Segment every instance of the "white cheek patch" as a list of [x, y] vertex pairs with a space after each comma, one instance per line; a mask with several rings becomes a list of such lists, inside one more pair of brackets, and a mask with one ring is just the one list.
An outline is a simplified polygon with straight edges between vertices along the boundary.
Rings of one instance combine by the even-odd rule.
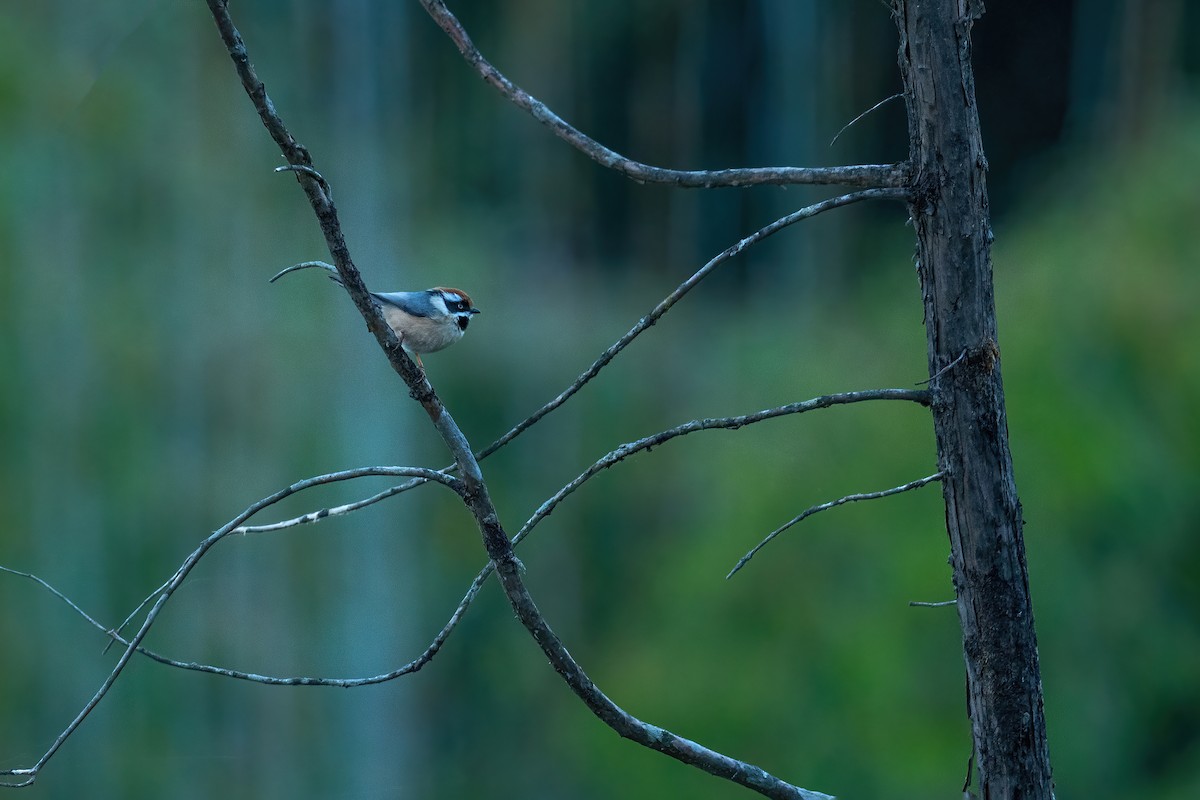
[[445, 301], [441, 293], [435, 293], [430, 296], [430, 303], [438, 313], [442, 315], [450, 314]]

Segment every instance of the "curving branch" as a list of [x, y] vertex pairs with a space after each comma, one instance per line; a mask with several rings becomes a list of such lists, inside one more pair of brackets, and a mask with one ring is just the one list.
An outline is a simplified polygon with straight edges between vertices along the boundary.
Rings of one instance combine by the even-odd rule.
[[777, 167], [725, 169], [711, 171], [664, 169], [632, 160], [604, 146], [564, 121], [542, 102], [511, 81], [483, 56], [459, 21], [441, 0], [419, 0], [427, 13], [452, 41], [468, 64], [489, 84], [515, 105], [528, 113], [558, 137], [601, 165], [614, 170], [640, 183], [661, 183], [686, 188], [742, 187], [758, 185], [782, 185], [813, 184], [867, 187], [903, 187], [909, 183], [909, 170], [907, 164], [846, 166], [816, 168], [796, 167]]
[[787, 415], [801, 413], [834, 406], [880, 400], [896, 400], [912, 402], [925, 406], [930, 404], [931, 392], [919, 389], [877, 389], [826, 395], [803, 401], [740, 416], [694, 420], [621, 446], [599, 459], [573, 480], [564, 486], [542, 504], [523, 526], [513, 540], [514, 544], [523, 540], [535, 526], [552, 513], [564, 499], [597, 474], [636, 453], [649, 450], [675, 438], [702, 430], [736, 430], [747, 425]]
[[876, 103], [872, 106], [859, 114], [841, 128], [829, 143], [830, 148], [834, 146], [842, 134], [846, 132], [851, 127], [866, 117], [886, 104], [894, 100], [903, 98], [903, 93], [896, 93]]
[[741, 569], [763, 548], [775, 538], [793, 526], [810, 516], [851, 502], [879, 499], [917, 489], [942, 478], [943, 472], [938, 472], [926, 477], [889, 489], [875, 492], [852, 494], [808, 508], [792, 519], [774, 530], [740, 559], [726, 576], [728, 580]]
[[643, 332], [652, 326], [692, 289], [724, 262], [735, 257], [749, 247], [794, 224], [827, 211], [861, 201], [877, 199], [900, 200], [908, 196], [907, 191], [893, 188], [864, 190], [830, 198], [797, 210], [750, 234], [711, 259], [661, 301], [625, 334], [606, 350], [564, 391], [480, 452], [479, 459], [485, 458], [507, 444], [544, 417], [559, 407], [591, 380], [626, 347]]
[[[296, 677], [269, 676], [194, 662], [187, 662], [167, 657], [140, 645], [134, 647], [138, 653], [167, 666], [219, 675], [225, 677], [272, 685], [327, 686], [346, 688], [382, 683], [418, 671], [433, 659], [464, 615], [466, 610], [484, 585], [486, 576], [481, 576], [474, 580], [450, 619], [422, 654], [416, 659], [390, 672], [374, 676], [357, 678]], [[107, 628], [81, 608], [67, 596], [39, 576], [0, 565], [0, 571], [28, 579], [40, 585], [67, 605], [90, 624], [121, 645], [129, 647], [132, 642], [120, 636], [117, 630]], [[237, 533], [242, 529], [234, 529], [233, 533]]]
[[31, 573], [25, 572], [0, 565], [0, 571], [12, 575], [25, 578], [40, 585], [67, 605], [92, 625], [107, 634], [109, 629], [89, 615], [67, 596], [43, 579]]
[[[240, 527], [233, 532], [244, 535], [273, 532], [301, 525], [314, 523], [327, 518], [347, 515], [353, 512], [369, 506], [414, 487], [429, 482], [422, 478], [414, 478], [404, 483], [389, 488], [368, 497], [353, 502], [331, 507], [326, 507], [285, 520], [259, 525], [246, 525]], [[449, 468], [440, 470], [444, 475]]]

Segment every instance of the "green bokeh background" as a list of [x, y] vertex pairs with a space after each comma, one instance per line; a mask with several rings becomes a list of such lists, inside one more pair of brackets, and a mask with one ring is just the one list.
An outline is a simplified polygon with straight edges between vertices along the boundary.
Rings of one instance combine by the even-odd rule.
[[[0, 565], [41, 575], [106, 625], [124, 618], [210, 532], [254, 500], [308, 475], [367, 464], [444, 465], [445, 452], [343, 296], [313, 272], [265, 283], [282, 266], [326, 255], [313, 217], [238, 85], [203, 2], [176, 0], [94, 5], [6, 1], [0, 20]], [[1200, 131], [1192, 9], [1142, 20], [1165, 40], [1121, 38], [1134, 3], [1049, 3], [1037, 14], [995, 8], [978, 24], [978, 85], [993, 186], [997, 300], [1012, 445], [1023, 509], [1058, 796], [1191, 798], [1200, 794], [1200, 357], [1200, 247]], [[682, 438], [602, 474], [565, 502], [521, 549], [530, 586], [548, 619], [599, 685], [630, 712], [804, 786], [846, 797], [957, 797], [970, 749], [955, 612], [907, 605], [952, 596], [938, 488], [819, 514], [777, 540], [730, 582], [723, 575], [752, 544], [806, 507], [847, 494], [893, 487], [935, 471], [928, 413], [904, 404], [862, 404]], [[331, 181], [353, 255], [371, 287], [386, 290], [444, 284], [466, 287], [483, 311], [464, 343], [426, 360], [432, 382], [478, 448], [556, 394], [678, 283], [727, 245], [829, 190], [768, 188], [701, 192], [635, 185], [588, 162], [480, 83], [415, 3], [241, 0], [232, 9], [279, 111]], [[364, 689], [276, 688], [174, 670], [138, 658], [24, 796], [36, 798], [749, 797], [743, 790], [620, 740], [577, 703], [489, 585], [437, 659], [411, 677]], [[904, 120], [894, 103], [827, 145], [843, 122], [898, 88], [891, 23], [879, 2], [595, 3], [452, 4], [500, 69], [589, 133], [635, 158], [673, 167], [886, 162], [904, 157]], [[830, 392], [912, 384], [926, 376], [920, 301], [902, 207], [851, 207], [791, 228], [720, 269], [565, 406], [483, 465], [505, 525], [514, 531], [545, 498], [614, 446], [694, 418], [745, 413]], [[147, 641], [164, 654], [262, 673], [350, 677], [384, 673], [417, 656], [449, 616], [484, 557], [476, 531], [450, 495], [428, 486], [343, 520], [221, 543], [170, 602]], [[102, 635], [35, 583], [0, 574], [0, 767], [31, 765], [94, 692], [115, 662]], [[362, 497], [389, 485], [376, 479], [318, 490], [285, 503], [265, 521]]]

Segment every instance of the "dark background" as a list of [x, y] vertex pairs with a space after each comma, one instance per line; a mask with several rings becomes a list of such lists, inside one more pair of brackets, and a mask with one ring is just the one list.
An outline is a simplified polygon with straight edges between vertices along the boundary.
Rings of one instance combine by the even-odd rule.
[[[109, 626], [121, 619], [209, 533], [254, 500], [308, 475], [365, 464], [444, 465], [446, 454], [344, 298], [315, 272], [266, 283], [284, 265], [327, 256], [308, 206], [245, 98], [203, 3], [177, 0], [93, 4], [8, 1], [0, 18], [0, 565], [40, 574]], [[1001, 348], [1039, 635], [1052, 757], [1059, 796], [1190, 798], [1200, 793], [1200, 546], [1199, 339], [1197, 7], [1187, 2], [994, 3], [976, 27], [977, 92], [990, 169]], [[952, 597], [938, 488], [820, 514], [777, 540], [730, 582], [722, 576], [753, 543], [808, 506], [847, 494], [896, 486], [936, 470], [928, 414], [909, 406], [861, 405], [685, 438], [626, 462], [573, 494], [521, 549], [531, 587], [549, 620], [602, 689], [633, 713], [804, 786], [848, 797], [956, 797], [971, 749], [955, 612], [907, 605]], [[462, 285], [483, 311], [463, 343], [426, 359], [430, 377], [474, 444], [480, 448], [553, 396], [685, 277], [737, 239], [834, 190], [806, 187], [700, 191], [637, 185], [586, 160], [483, 84], [415, 3], [238, 0], [232, 10], [278, 109], [332, 184], [352, 252], [370, 287], [385, 290]], [[618, 739], [571, 696], [489, 585], [440, 656], [417, 675], [365, 689], [275, 688], [165, 668], [138, 658], [25, 796], [34, 798], [745, 797], [746, 792]], [[899, 89], [893, 24], [879, 1], [456, 1], [451, 6], [495, 65], [573, 124], [625, 155], [669, 168], [887, 163], [907, 152], [902, 102], [893, 101], [828, 143], [848, 120]], [[723, 266], [571, 402], [483, 465], [507, 528], [515, 531], [542, 500], [614, 446], [693, 418], [738, 414], [843, 390], [912, 385], [926, 376], [921, 309], [902, 206], [856, 206], [796, 226]], [[350, 677], [384, 673], [415, 657], [446, 620], [484, 559], [477, 533], [451, 496], [431, 487], [322, 525], [222, 542], [166, 607], [147, 643], [173, 656], [270, 674]], [[99, 633], [34, 583], [0, 574], [0, 765], [31, 765], [98, 687], [115, 659]], [[316, 491], [287, 504], [264, 521], [359, 498], [389, 485], [378, 479]]]

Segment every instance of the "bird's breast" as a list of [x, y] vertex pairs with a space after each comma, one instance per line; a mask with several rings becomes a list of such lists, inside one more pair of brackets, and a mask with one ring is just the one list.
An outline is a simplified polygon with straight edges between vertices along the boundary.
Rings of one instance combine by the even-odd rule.
[[464, 330], [453, 316], [438, 319], [414, 316], [396, 307], [384, 307], [384, 318], [409, 352], [420, 354], [435, 352], [445, 348], [462, 338]]

